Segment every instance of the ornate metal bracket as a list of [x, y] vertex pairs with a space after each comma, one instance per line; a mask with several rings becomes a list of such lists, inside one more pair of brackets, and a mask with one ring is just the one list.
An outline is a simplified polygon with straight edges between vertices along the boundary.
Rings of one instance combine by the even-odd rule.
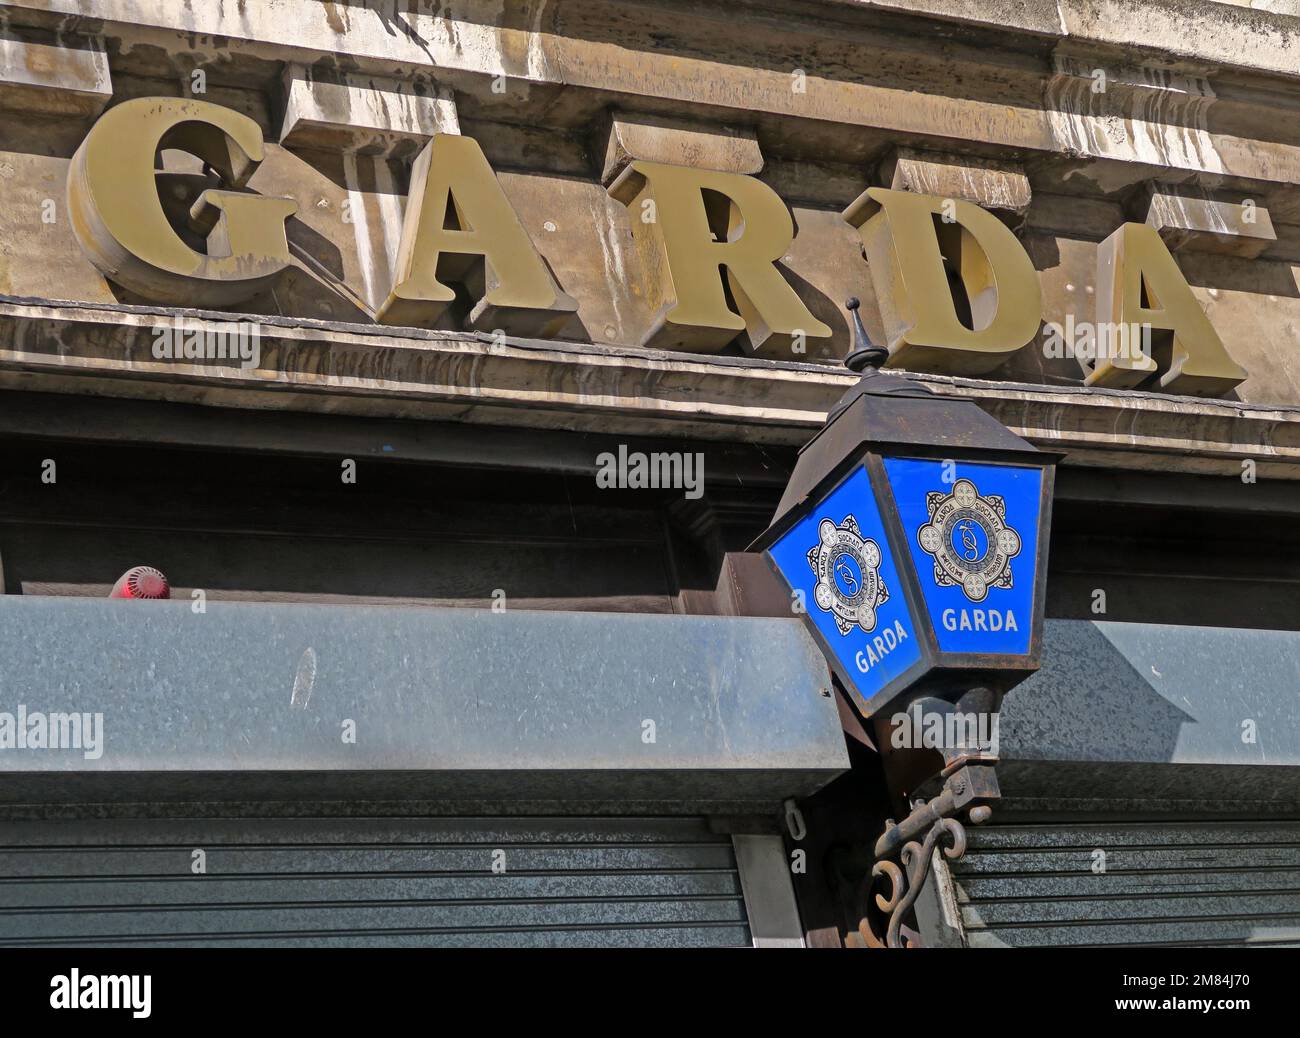
[[900, 852], [901, 866], [890, 859], [879, 860], [873, 868], [871, 877], [888, 876], [891, 888], [889, 895], [876, 894], [876, 905], [888, 919], [883, 942], [871, 929], [870, 916], [863, 916], [859, 931], [869, 946], [894, 947], [915, 947], [921, 944], [917, 929], [903, 925], [927, 878], [935, 846], [946, 837], [950, 844], [942, 849], [949, 859], [959, 858], [966, 851], [965, 831], [961, 823], [949, 817], [939, 820], [927, 833], [923, 842], [910, 841], [904, 844]]
[[[862, 947], [916, 947], [921, 945], [919, 931], [910, 923], [913, 907], [930, 872], [936, 847], [951, 861], [963, 857], [967, 846], [966, 832], [961, 817], [974, 826], [986, 823], [992, 815], [991, 804], [999, 799], [1000, 793], [994, 768], [997, 758], [990, 748], [974, 749], [964, 746], [942, 748], [945, 763], [942, 792], [927, 802], [920, 800], [900, 823], [890, 820], [874, 847], [875, 860], [867, 883], [869, 896], [882, 876], [889, 880], [889, 893], [877, 892], [859, 922], [858, 933], [850, 936], [848, 945]], [[983, 688], [971, 690], [957, 705], [930, 700], [931, 705], [944, 713], [977, 706], [992, 707], [994, 694]]]
[[890, 888], [888, 894], [875, 893], [874, 903], [885, 920], [882, 936], [870, 911], [859, 922], [861, 945], [871, 947], [915, 947], [920, 945], [919, 933], [909, 922], [912, 908], [928, 877], [936, 848], [941, 847], [946, 859], [957, 860], [965, 854], [967, 843], [965, 827], [958, 816], [964, 815], [969, 824], [978, 825], [987, 822], [992, 812], [989, 802], [998, 799], [999, 793], [992, 763], [979, 764], [967, 762], [959, 765], [946, 777], [943, 793], [928, 802], [919, 803], [902, 822], [889, 824], [875, 845], [876, 860], [871, 871], [871, 882], [887, 876]]

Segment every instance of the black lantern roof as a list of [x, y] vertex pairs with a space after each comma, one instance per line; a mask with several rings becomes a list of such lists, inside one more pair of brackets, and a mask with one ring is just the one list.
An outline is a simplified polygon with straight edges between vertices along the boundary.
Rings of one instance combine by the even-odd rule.
[[871, 342], [860, 316], [858, 298], [845, 302], [855, 325], [855, 345], [844, 361], [846, 367], [863, 375], [829, 412], [825, 425], [799, 452], [798, 459], [770, 526], [748, 549], [755, 552], [770, 546], [798, 517], [802, 506], [821, 486], [842, 476], [868, 449], [879, 452], [903, 452], [919, 457], [1000, 460], [1052, 464], [1059, 456], [1043, 453], [1000, 423], [968, 398], [937, 395], [918, 382], [879, 370], [888, 357], [888, 350]]

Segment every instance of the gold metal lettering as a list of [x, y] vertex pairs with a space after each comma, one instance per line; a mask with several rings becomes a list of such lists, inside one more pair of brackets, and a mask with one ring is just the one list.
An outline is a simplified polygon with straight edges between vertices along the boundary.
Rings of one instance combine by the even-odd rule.
[[[642, 344], [650, 347], [693, 352], [718, 352], [738, 337], [749, 352], [789, 360], [795, 339], [830, 337], [832, 330], [814, 317], [775, 266], [793, 241], [794, 225], [786, 205], [770, 187], [751, 176], [634, 160], [610, 187], [609, 194], [629, 207], [634, 235], [650, 275], [649, 294], [657, 314]], [[728, 289], [736, 308], [728, 305]]]
[[1036, 336], [1041, 319], [1041, 292], [1031, 260], [1012, 232], [997, 218], [972, 202], [871, 187], [843, 212], [862, 237], [891, 356], [886, 366], [955, 374], [984, 374], [994, 369]]
[[203, 160], [232, 189], [242, 189], [264, 157], [261, 131], [256, 121], [230, 109], [205, 101], [170, 98], [140, 98], [118, 104], [99, 119], [73, 157], [68, 178], [68, 203], [73, 229], [87, 256], [106, 278], [155, 302], [176, 305], [221, 305], [244, 301], [261, 291], [290, 261], [284, 221], [297, 210], [293, 199], [265, 197], [234, 190], [205, 190], [190, 211], [191, 228], [207, 235], [207, 254], [191, 248], [168, 222], [155, 183], [155, 157], [163, 146], [188, 152]]
[[577, 303], [561, 290], [530, 240], [480, 148], [471, 137], [437, 133], [415, 160], [393, 287], [377, 318], [384, 324], [426, 326], [438, 321], [457, 296], [450, 283], [464, 286], [473, 299], [467, 325], [483, 331], [503, 330], [517, 335], [553, 336], [577, 308]]
[[1171, 392], [1196, 395], [1220, 395], [1245, 380], [1248, 372], [1231, 359], [1156, 229], [1139, 223], [1125, 223], [1098, 247], [1097, 324], [1115, 329], [1152, 328], [1151, 356], [1141, 349], [1141, 335], [1099, 336], [1097, 361], [1085, 384], [1114, 388], [1132, 388], [1153, 380], [1159, 372], [1158, 387]]

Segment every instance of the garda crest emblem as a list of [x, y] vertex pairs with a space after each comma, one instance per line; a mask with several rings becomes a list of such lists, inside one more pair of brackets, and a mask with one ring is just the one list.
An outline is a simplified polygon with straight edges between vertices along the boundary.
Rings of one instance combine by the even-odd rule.
[[1021, 537], [1006, 521], [1005, 499], [995, 495], [981, 496], [971, 480], [958, 479], [948, 494], [933, 491], [927, 494], [929, 521], [920, 527], [917, 534], [920, 547], [934, 558], [934, 582], [941, 587], [959, 586], [970, 601], [979, 602], [986, 598], [989, 588], [1009, 588], [1013, 587], [1010, 561], [1021, 551]]
[[861, 536], [855, 517], [850, 513], [838, 527], [831, 519], [823, 519], [819, 525], [819, 542], [806, 553], [808, 561], [816, 576], [814, 599], [819, 609], [833, 613], [836, 625], [842, 635], [846, 635], [856, 625], [868, 633], [876, 628], [876, 609], [890, 598], [879, 571], [883, 556], [875, 540]]

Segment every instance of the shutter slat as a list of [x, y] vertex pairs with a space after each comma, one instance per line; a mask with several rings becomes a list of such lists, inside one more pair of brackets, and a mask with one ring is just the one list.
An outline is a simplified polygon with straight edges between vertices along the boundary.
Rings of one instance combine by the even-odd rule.
[[[298, 946], [368, 945], [417, 946], [749, 945], [750, 939], [731, 838], [711, 832], [703, 819], [513, 819], [359, 820], [180, 820], [171, 828], [166, 821], [0, 823], [0, 945], [228, 944]], [[206, 851], [206, 874], [191, 872], [194, 849]], [[505, 851], [505, 872], [492, 872], [496, 849]]]
[[201, 938], [168, 938], [118, 939], [111, 942], [61, 939], [49, 942], [60, 947], [195, 947], [225, 944], [242, 947], [311, 948], [346, 947], [544, 948], [637, 947], [737, 947], [751, 944], [748, 927], [729, 924], [674, 926], [660, 925], [644, 927], [605, 927], [593, 929], [566, 929], [478, 931], [473, 933], [455, 932], [380, 932], [360, 931], [306, 936], [278, 934], [205, 935]]
[[200, 842], [182, 848], [144, 850], [96, 847], [92, 849], [0, 852], [0, 878], [175, 876], [190, 874], [193, 850], [204, 849], [208, 874], [265, 874], [386, 873], [482, 873], [490, 869], [493, 849], [504, 849], [508, 868], [517, 871], [627, 871], [735, 868], [730, 844], [613, 846], [515, 845], [503, 842], [497, 846], [459, 847], [344, 848], [340, 847], [298, 849], [213, 847]]
[[1293, 944], [1300, 940], [1300, 824], [1294, 821], [1229, 823], [1161, 820], [1143, 823], [1004, 824], [968, 829], [968, 854], [950, 865], [954, 892], [968, 944], [972, 947], [1145, 944]]
[[[1300, 892], [1300, 869], [1265, 869], [1257, 867], [1216, 870], [1208, 869], [1179, 872], [1124, 873], [1110, 867], [1104, 875], [1069, 873], [1071, 896], [1088, 897], [1134, 895], [1156, 896], [1169, 893], [1212, 894], [1242, 890], [1292, 892]], [[985, 875], [963, 874], [963, 900], [975, 902], [1001, 898], [1021, 899], [1054, 897], [1060, 893], [1063, 875], [1055, 873], [1036, 875]]]
[[347, 904], [354, 902], [415, 901], [482, 901], [624, 897], [638, 898], [742, 895], [735, 872], [715, 872], [602, 874], [594, 873], [400, 877], [368, 876], [363, 886], [351, 877], [289, 877], [248, 878], [214, 875], [145, 880], [69, 880], [56, 882], [28, 881], [0, 885], [0, 914], [19, 909], [61, 910], [78, 908], [218, 904], [249, 904], [267, 902]]

